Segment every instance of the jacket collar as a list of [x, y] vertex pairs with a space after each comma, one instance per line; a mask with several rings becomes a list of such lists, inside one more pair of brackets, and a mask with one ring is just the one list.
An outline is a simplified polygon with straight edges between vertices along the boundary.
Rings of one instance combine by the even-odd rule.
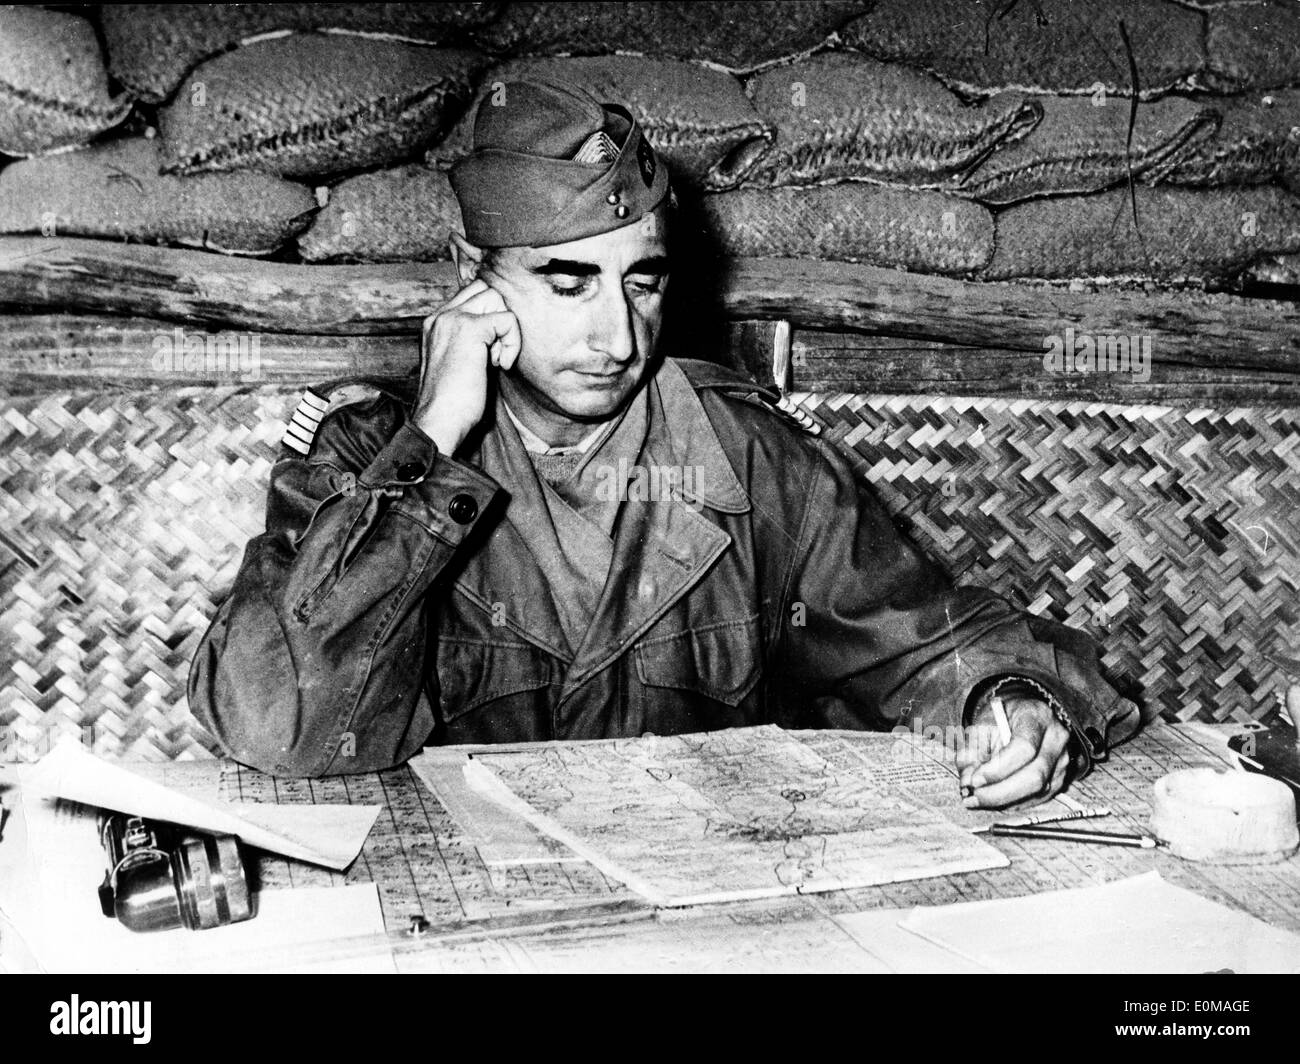
[[740, 483], [712, 424], [693, 386], [673, 359], [665, 360], [648, 385], [652, 390], [652, 410], [650, 447], [656, 450], [661, 446], [666, 447], [674, 465], [682, 469], [692, 469], [696, 475], [684, 493], [692, 500], [724, 513], [742, 513], [750, 510], [750, 500]]

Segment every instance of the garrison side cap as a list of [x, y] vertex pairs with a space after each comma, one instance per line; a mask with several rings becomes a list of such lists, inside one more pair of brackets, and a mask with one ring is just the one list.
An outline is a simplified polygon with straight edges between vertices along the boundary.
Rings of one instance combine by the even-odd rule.
[[628, 226], [659, 205], [668, 193], [668, 174], [629, 111], [615, 104], [603, 104], [582, 88], [551, 82], [518, 81], [495, 84], [493, 93], [481, 99], [475, 121], [473, 151], [454, 165], [448, 175], [460, 205], [467, 240], [478, 247], [547, 246], [580, 239]]

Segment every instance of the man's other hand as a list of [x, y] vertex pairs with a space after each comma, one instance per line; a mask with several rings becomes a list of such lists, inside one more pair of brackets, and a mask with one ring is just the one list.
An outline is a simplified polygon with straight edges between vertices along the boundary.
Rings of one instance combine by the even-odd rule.
[[414, 413], [415, 425], [433, 440], [441, 453], [451, 455], [480, 421], [485, 413], [488, 366], [509, 369], [518, 357], [522, 343], [518, 321], [498, 292], [481, 279], [474, 279], [423, 323], [421, 354], [421, 385]]
[[1063, 788], [1070, 762], [1069, 750], [1070, 731], [1056, 719], [1049, 706], [1039, 700], [1007, 697], [1003, 702], [1010, 727], [1011, 741], [1002, 746], [992, 709], [986, 706], [979, 711], [966, 732], [966, 740], [958, 751], [957, 762], [965, 805], [969, 808], [1003, 809], [1018, 805], [1033, 805], [1048, 800]]

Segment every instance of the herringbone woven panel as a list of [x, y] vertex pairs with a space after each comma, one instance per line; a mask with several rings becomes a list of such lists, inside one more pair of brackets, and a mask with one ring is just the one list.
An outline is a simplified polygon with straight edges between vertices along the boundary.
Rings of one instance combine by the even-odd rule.
[[247, 539], [262, 529], [265, 492], [285, 420], [301, 390], [198, 388], [151, 394], [58, 394], [8, 401], [0, 412], [0, 728], [9, 739], [9, 759], [27, 759], [44, 752], [56, 734], [90, 728], [97, 752], [155, 760], [204, 756], [214, 745], [187, 711], [185, 692], [188, 664], [208, 619], [231, 583]]
[[1094, 403], [813, 393], [794, 397], [830, 426], [826, 437], [857, 456], [897, 523], [963, 582], [994, 588], [1030, 611], [1079, 628], [1102, 640], [1104, 668], [1170, 720], [1226, 720], [1262, 716], [1286, 683], [1284, 671], [1264, 656], [1300, 652], [1300, 409], [1179, 410]]
[[[1284, 678], [1265, 653], [1295, 654], [1300, 645], [1300, 410], [1177, 411], [1160, 408], [1026, 401], [814, 394], [798, 397], [831, 427], [826, 436], [860, 458], [886, 504], [915, 539], [962, 579], [995, 587], [1029, 609], [1102, 636], [1109, 673], [1138, 683], [1142, 697], [1173, 718], [1210, 720], [1263, 714]], [[185, 682], [194, 645], [235, 574], [246, 540], [262, 528], [265, 489], [285, 418], [298, 396], [297, 389], [198, 388], [127, 395], [61, 393], [6, 401], [0, 412], [0, 753], [10, 760], [35, 758], [61, 733], [82, 734], [100, 752], [153, 759], [203, 757], [214, 748], [186, 707]]]

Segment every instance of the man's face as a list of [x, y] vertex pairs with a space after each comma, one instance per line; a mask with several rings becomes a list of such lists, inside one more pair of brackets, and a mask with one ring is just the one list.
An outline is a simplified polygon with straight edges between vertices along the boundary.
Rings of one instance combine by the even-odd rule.
[[544, 409], [575, 421], [599, 421], [617, 412], [640, 384], [659, 335], [668, 269], [665, 235], [665, 210], [661, 207], [632, 225], [584, 239], [547, 247], [500, 249], [482, 276], [502, 297], [519, 322], [523, 347], [510, 376]]

